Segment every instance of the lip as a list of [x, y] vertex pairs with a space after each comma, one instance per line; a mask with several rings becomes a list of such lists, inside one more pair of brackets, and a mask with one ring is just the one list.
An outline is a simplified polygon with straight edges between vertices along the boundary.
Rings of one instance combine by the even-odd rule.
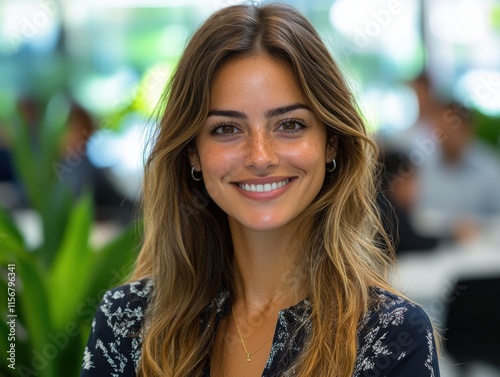
[[266, 177], [264, 178], [250, 179], [233, 182], [233, 186], [244, 196], [250, 199], [260, 201], [265, 201], [274, 199], [282, 195], [288, 189], [295, 179], [294, 177]]

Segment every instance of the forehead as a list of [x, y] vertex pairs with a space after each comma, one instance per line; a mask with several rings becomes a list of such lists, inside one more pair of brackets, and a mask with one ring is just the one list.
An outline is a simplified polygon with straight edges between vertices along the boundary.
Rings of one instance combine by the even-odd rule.
[[294, 71], [287, 63], [264, 54], [238, 57], [227, 62], [220, 68], [215, 76], [210, 89], [210, 109], [222, 106], [232, 106], [265, 105], [269, 107], [277, 106], [287, 102], [307, 102], [305, 94], [299, 84]]

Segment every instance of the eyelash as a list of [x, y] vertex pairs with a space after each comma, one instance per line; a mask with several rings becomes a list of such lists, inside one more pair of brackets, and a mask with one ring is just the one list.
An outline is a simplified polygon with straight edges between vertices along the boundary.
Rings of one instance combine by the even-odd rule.
[[225, 122], [219, 122], [210, 127], [209, 131], [211, 135], [220, 136], [227, 138], [233, 135], [234, 133], [235, 132], [229, 133], [227, 133], [217, 132], [217, 130], [223, 127], [233, 127], [234, 129], [238, 129], [237, 128], [234, 124]]
[[[299, 133], [305, 129], [309, 127], [305, 121], [293, 118], [288, 118], [290, 119], [285, 119], [279, 122], [277, 129], [282, 127], [287, 124], [292, 123], [300, 126], [300, 129], [284, 130], [280, 131], [290, 135], [294, 135]], [[209, 131], [212, 135], [225, 137], [226, 138], [231, 137], [235, 132], [227, 133], [217, 132], [217, 130], [223, 127], [231, 127], [238, 131], [237, 126], [231, 123], [223, 122], [219, 122], [210, 127]]]
[[288, 134], [293, 135], [294, 135], [299, 133], [305, 129], [309, 127], [307, 123], [305, 121], [293, 118], [289, 118], [291, 119], [285, 119], [280, 122], [278, 128], [282, 127], [286, 124], [292, 123], [300, 126], [300, 128], [298, 129], [288, 130], [284, 130], [282, 131]]

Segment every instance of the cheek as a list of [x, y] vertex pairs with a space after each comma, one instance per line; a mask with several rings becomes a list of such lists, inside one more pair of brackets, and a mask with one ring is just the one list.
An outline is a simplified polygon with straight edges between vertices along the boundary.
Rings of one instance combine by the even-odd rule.
[[326, 152], [324, 144], [311, 142], [302, 144], [292, 147], [288, 148], [286, 155], [289, 160], [293, 161], [294, 165], [305, 170], [318, 169], [324, 170], [325, 162], [325, 154]]
[[203, 172], [207, 174], [207, 179], [219, 179], [229, 173], [239, 162], [239, 155], [236, 150], [230, 150], [223, 148], [207, 148], [204, 152], [200, 154], [201, 165]]
[[200, 156], [201, 166], [203, 174], [203, 178], [206, 189], [212, 199], [216, 199], [220, 191], [222, 184], [231, 180], [231, 176], [235, 169], [240, 163], [238, 159], [238, 154], [234, 152], [229, 152], [226, 150], [218, 148], [207, 148]]

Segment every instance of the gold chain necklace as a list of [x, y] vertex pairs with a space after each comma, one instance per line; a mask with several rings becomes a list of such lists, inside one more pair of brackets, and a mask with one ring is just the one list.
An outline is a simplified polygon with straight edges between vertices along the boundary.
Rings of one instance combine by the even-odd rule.
[[246, 360], [247, 362], [251, 362], [251, 356], [257, 352], [265, 346], [272, 338], [268, 339], [267, 341], [254, 351], [253, 352], [249, 352], [244, 341], [239, 327], [235, 316], [233, 311], [231, 310], [232, 315], [237, 329], [238, 334], [240, 338], [242, 345], [247, 356]]

